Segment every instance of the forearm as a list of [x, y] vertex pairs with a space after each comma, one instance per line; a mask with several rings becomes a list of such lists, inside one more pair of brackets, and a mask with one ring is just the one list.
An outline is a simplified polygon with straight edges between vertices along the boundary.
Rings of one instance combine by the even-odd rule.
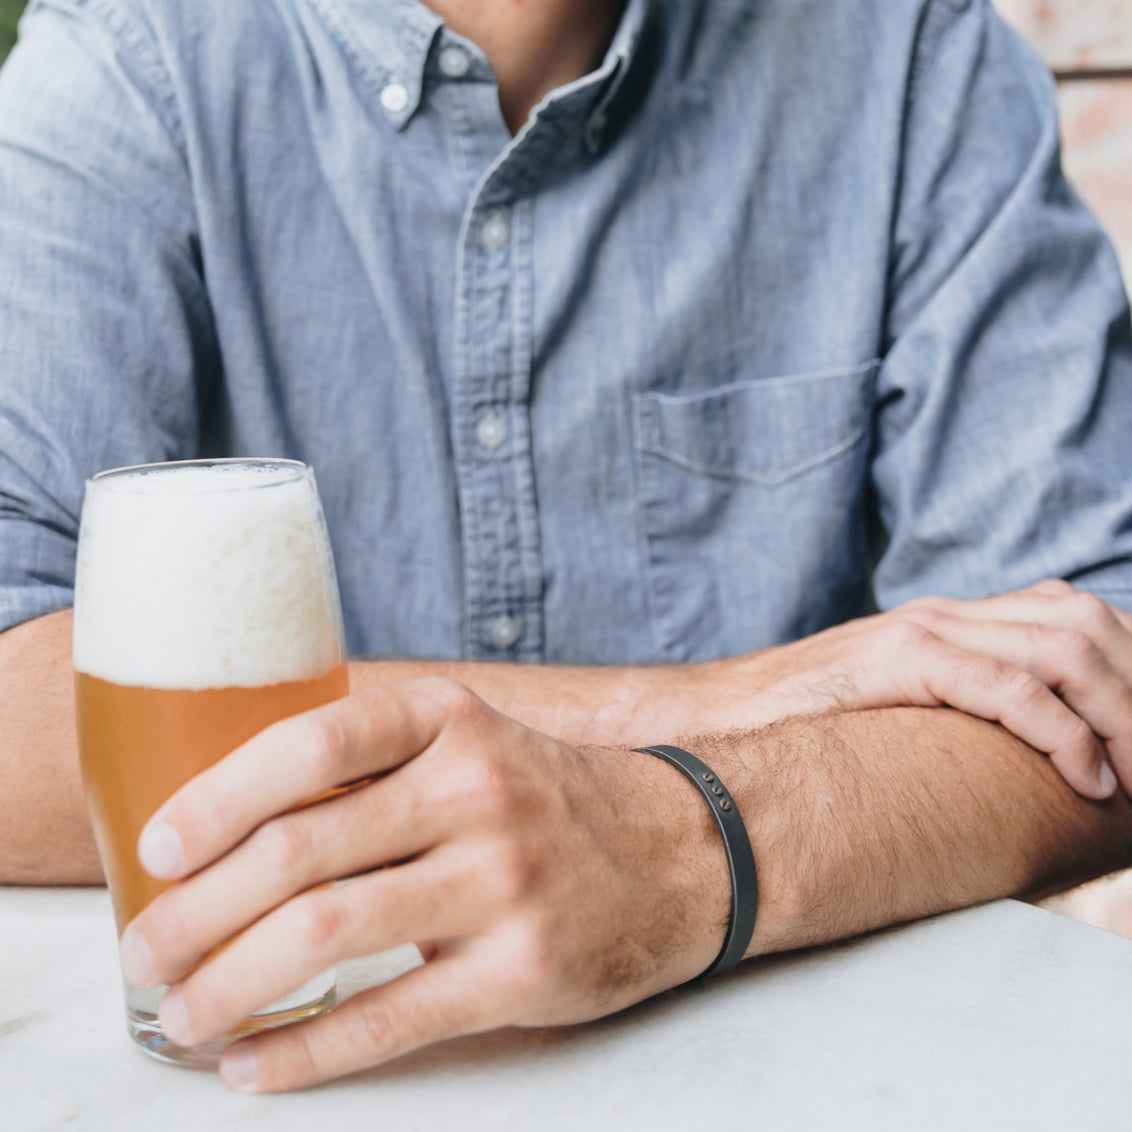
[[760, 913], [750, 954], [815, 945], [916, 918], [996, 898], [1056, 890], [1132, 863], [1132, 807], [1123, 793], [1103, 804], [1076, 796], [1047, 760], [1000, 728], [947, 709], [898, 708], [785, 719], [750, 735], [687, 739], [683, 743], [717, 768], [738, 800], [750, 833], [760, 876]]
[[0, 635], [0, 883], [38, 883], [73, 884], [101, 883], [102, 874], [84, 805], [74, 723], [74, 681], [71, 663], [71, 615], [68, 610], [21, 626]]
[[748, 728], [771, 721], [765, 700], [753, 694], [761, 677], [755, 656], [689, 665], [578, 667], [451, 661], [377, 660], [355, 661], [350, 664], [351, 690], [421, 677], [441, 675], [464, 684], [496, 709], [532, 728], [574, 744], [608, 746], [634, 744], [642, 734], [659, 735], [676, 733], [724, 731], [736, 727]]
[[[0, 883], [76, 884], [101, 883], [102, 873], [84, 804], [74, 716], [70, 610], [20, 625], [0, 636], [0, 846]], [[708, 665], [696, 668], [569, 668], [438, 661], [392, 661], [351, 662], [351, 682], [353, 689], [426, 675], [449, 675], [468, 685], [499, 709], [543, 731], [580, 741], [612, 744], [629, 741], [650, 718], [663, 720], [664, 730], [713, 730], [724, 724], [721, 715], [710, 708]]]

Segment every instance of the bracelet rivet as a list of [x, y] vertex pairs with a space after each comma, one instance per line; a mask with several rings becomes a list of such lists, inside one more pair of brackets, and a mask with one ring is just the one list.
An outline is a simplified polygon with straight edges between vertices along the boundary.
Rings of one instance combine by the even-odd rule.
[[723, 787], [717, 783], [716, 785], [712, 786], [712, 793], [717, 796], [722, 796], [724, 792]]
[[726, 811], [730, 811], [732, 807], [731, 802], [725, 798], [720, 801], [720, 808]]
[[711, 783], [715, 781], [714, 775], [710, 773], [704, 773], [702, 776], [703, 780], [708, 783]]

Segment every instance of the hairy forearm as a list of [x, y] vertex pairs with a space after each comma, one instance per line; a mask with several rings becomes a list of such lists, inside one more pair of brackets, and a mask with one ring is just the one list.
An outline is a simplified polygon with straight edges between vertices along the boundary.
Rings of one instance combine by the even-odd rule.
[[84, 805], [75, 736], [73, 675], [71, 663], [71, 615], [68, 610], [18, 627], [0, 636], [0, 883], [79, 884], [100, 883], [103, 877]]
[[900, 708], [789, 718], [752, 733], [690, 738], [682, 742], [716, 768], [737, 798], [749, 829], [760, 875], [760, 915], [750, 954], [816, 945], [928, 915], [1010, 895], [1033, 895], [1059, 889], [1132, 863], [1132, 807], [1123, 793], [1104, 804], [1085, 800], [1069, 788], [1046, 759], [998, 727], [947, 709]]
[[[0, 836], [0, 883], [81, 884], [101, 882], [102, 872], [84, 806], [74, 718], [70, 610], [22, 625], [0, 635]], [[612, 744], [630, 741], [650, 719], [663, 724], [656, 734], [672, 730], [710, 730], [728, 722], [712, 705], [711, 689], [722, 685], [708, 678], [713, 665], [675, 668], [563, 668], [461, 662], [388, 660], [350, 663], [353, 689], [428, 675], [448, 675], [465, 683], [498, 709], [542, 731], [577, 742]]]
[[766, 723], [771, 719], [765, 700], [751, 696], [758, 664], [753, 656], [687, 665], [583, 667], [452, 661], [369, 660], [350, 663], [351, 690], [427, 676], [444, 676], [464, 684], [497, 710], [538, 731], [574, 744], [604, 746], [633, 745], [644, 735], [656, 738], [677, 732], [711, 732]]
[[[580, 744], [637, 746], [684, 734], [724, 735], [699, 741], [742, 788], [754, 838], [791, 848], [797, 860], [762, 860], [764, 910], [756, 943], [774, 947], [827, 939], [995, 896], [1060, 887], [1123, 865], [1129, 820], [1122, 801], [1100, 806], [1076, 798], [1046, 761], [1000, 729], [951, 711], [891, 709], [769, 721], [791, 707], [777, 690], [782, 649], [708, 664], [642, 668], [576, 668], [433, 661], [368, 661], [351, 663], [352, 688], [442, 673], [466, 684], [499, 710], [545, 733]], [[69, 611], [28, 623], [0, 637], [0, 883], [95, 883], [102, 877], [83, 803], [74, 725]], [[777, 918], [786, 926], [824, 906], [836, 911], [836, 928], [821, 934], [814, 925], [792, 928], [796, 942], [778, 943]], [[851, 907], [841, 905], [842, 889], [855, 895]], [[790, 888], [804, 877], [813, 879], [809, 888]]]

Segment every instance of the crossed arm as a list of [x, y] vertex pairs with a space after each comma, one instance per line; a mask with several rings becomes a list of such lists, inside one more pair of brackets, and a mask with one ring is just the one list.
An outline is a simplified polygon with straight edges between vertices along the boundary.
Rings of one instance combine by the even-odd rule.
[[[169, 852], [142, 858], [156, 874], [189, 878], [144, 911], [123, 939], [123, 961], [134, 982], [175, 982], [217, 943], [252, 924], [234, 944], [183, 980], [166, 999], [162, 1024], [180, 1041], [206, 1040], [334, 960], [410, 941], [421, 944], [427, 965], [321, 1019], [233, 1046], [222, 1069], [233, 1086], [264, 1091], [294, 1087], [382, 1061], [428, 1041], [500, 1025], [575, 1021], [609, 1012], [694, 976], [709, 964], [722, 940], [730, 897], [723, 851], [703, 803], [676, 771], [627, 747], [653, 741], [682, 741], [716, 768], [740, 804], [759, 863], [763, 899], [751, 954], [818, 943], [981, 900], [1065, 886], [1132, 861], [1132, 809], [1123, 794], [1093, 802], [1068, 789], [1058, 770], [1096, 798], [1108, 793], [1100, 768], [1113, 766], [1127, 784], [1131, 661], [1126, 617], [1057, 585], [986, 603], [930, 603], [751, 657], [685, 669], [569, 670], [387, 663], [354, 667], [357, 695], [268, 730], [175, 796], [150, 823]], [[4, 680], [24, 684], [4, 722], [6, 879], [95, 880], [98, 876], [81, 812], [68, 713], [70, 689], [66, 614], [0, 637]], [[367, 786], [297, 813], [285, 811], [330, 786], [377, 776]], [[976, 713], [1000, 720], [1054, 757], [1048, 759]], [[449, 679], [387, 684], [437, 670]], [[331, 890], [310, 891], [321, 880], [352, 878]], [[32, 750], [43, 773], [26, 774]]]

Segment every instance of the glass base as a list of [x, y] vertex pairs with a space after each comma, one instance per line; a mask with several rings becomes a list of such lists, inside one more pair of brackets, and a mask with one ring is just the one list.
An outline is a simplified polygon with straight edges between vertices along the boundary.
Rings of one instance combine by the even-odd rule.
[[140, 988], [125, 983], [127, 1029], [132, 1039], [147, 1055], [165, 1063], [200, 1069], [215, 1069], [225, 1049], [235, 1041], [245, 1036], [330, 1012], [336, 1001], [336, 983], [334, 970], [328, 970], [290, 994], [262, 1009], [221, 1038], [195, 1046], [185, 1047], [169, 1040], [161, 1030], [156, 1011], [168, 987]]

